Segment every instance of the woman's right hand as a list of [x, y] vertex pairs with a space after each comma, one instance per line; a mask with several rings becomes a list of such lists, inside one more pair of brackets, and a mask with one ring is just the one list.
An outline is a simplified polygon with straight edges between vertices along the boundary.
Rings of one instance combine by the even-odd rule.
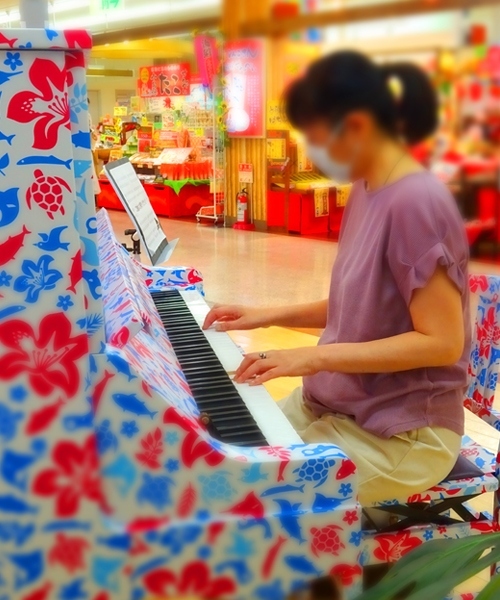
[[219, 331], [244, 330], [254, 329], [269, 325], [269, 309], [255, 308], [238, 305], [215, 305], [207, 315], [203, 325], [203, 329], [207, 329], [216, 322], [215, 330]]

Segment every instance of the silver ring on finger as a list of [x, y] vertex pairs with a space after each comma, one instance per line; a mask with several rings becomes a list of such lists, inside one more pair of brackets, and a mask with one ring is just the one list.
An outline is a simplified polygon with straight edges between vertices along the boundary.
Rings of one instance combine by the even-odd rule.
[[265, 359], [267, 358], [267, 354], [265, 352], [261, 352], [259, 355], [260, 359]]

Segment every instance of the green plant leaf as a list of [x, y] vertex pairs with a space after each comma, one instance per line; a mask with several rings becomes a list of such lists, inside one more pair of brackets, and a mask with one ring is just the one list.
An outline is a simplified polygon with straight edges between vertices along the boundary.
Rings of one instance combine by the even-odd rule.
[[497, 600], [500, 596], [500, 576], [497, 575], [490, 580], [490, 581], [482, 591], [477, 597], [476, 600]]
[[[375, 587], [363, 593], [357, 600], [391, 600], [400, 596], [405, 591], [407, 600], [440, 600], [460, 583], [468, 579], [493, 563], [500, 561], [500, 533], [484, 535], [452, 540], [437, 540], [425, 543], [406, 555], [393, 567], [388, 575]], [[482, 554], [490, 549], [486, 557]]]

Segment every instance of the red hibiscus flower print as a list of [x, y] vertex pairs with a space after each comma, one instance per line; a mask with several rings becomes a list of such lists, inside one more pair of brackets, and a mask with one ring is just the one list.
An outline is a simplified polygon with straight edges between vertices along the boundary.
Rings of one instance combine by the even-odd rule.
[[41, 396], [47, 396], [56, 388], [63, 390], [69, 398], [73, 397], [80, 387], [80, 374], [75, 362], [88, 352], [88, 339], [85, 333], [71, 338], [71, 323], [63, 313], [57, 313], [46, 316], [40, 321], [38, 337], [31, 325], [21, 320], [16, 319], [0, 324], [0, 343], [10, 350], [0, 357], [0, 379], [7, 380], [12, 379], [22, 373], [28, 372], [31, 385], [34, 391]]
[[387, 563], [394, 563], [401, 559], [405, 554], [424, 543], [419, 538], [410, 536], [412, 535], [408, 532], [403, 533], [388, 534], [377, 536], [378, 548], [375, 549], [374, 554], [375, 557], [380, 560]]
[[488, 289], [488, 280], [487, 276], [481, 275], [483, 276], [472, 276], [469, 283], [471, 291], [475, 293], [479, 290], [483, 292]]
[[343, 586], [348, 586], [353, 584], [355, 579], [361, 576], [362, 572], [361, 566], [357, 565], [340, 564], [330, 569], [330, 575], [338, 579]]
[[33, 492], [37, 495], [46, 497], [55, 496], [55, 514], [59, 517], [67, 517], [74, 516], [78, 511], [81, 499], [85, 499], [104, 505], [104, 500], [100, 484], [100, 479], [98, 471], [98, 459], [94, 436], [89, 436], [81, 447], [71, 441], [61, 441], [56, 444], [52, 453], [53, 467], [41, 471], [34, 480], [33, 487]]
[[344, 517], [343, 516], [343, 521], [347, 523], [348, 525], [352, 525], [353, 523], [358, 521], [358, 516], [356, 511], [346, 511], [346, 513]]
[[158, 596], [167, 598], [178, 595], [183, 596], [193, 596], [211, 599], [230, 597], [236, 592], [236, 585], [230, 578], [222, 576], [211, 579], [209, 567], [201, 561], [196, 561], [187, 565], [179, 575], [172, 571], [165, 569], [158, 569], [151, 572], [145, 576], [144, 581], [145, 587], [149, 592]]
[[85, 569], [85, 565], [84, 552], [90, 548], [90, 544], [85, 538], [77, 537], [68, 537], [63, 533], [58, 533], [54, 545], [49, 552], [48, 556], [48, 560], [51, 565], [58, 563], [65, 568], [67, 572], [72, 573], [79, 570]]
[[495, 307], [490, 307], [486, 316], [482, 323], [477, 328], [477, 336], [479, 344], [479, 356], [489, 358], [490, 354], [491, 345], [498, 345], [500, 338], [500, 328], [497, 326], [495, 316]]
[[33, 148], [45, 150], [52, 149], [57, 144], [60, 127], [70, 128], [70, 114], [66, 84], [67, 72], [59, 68], [55, 62], [47, 59], [36, 58], [29, 71], [29, 80], [39, 93], [31, 90], [22, 91], [14, 95], [10, 101], [7, 110], [7, 117], [20, 123], [28, 123], [35, 120]]

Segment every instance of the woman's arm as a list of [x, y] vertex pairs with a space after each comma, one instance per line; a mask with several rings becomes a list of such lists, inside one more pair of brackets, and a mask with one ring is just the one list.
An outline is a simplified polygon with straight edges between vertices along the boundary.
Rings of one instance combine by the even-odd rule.
[[252, 380], [255, 385], [277, 377], [288, 376], [312, 375], [320, 371], [335, 371], [347, 373], [390, 373], [426, 367], [440, 367], [455, 364], [462, 355], [464, 347], [464, 330], [462, 306], [460, 292], [448, 276], [444, 268], [440, 266], [424, 288], [415, 290], [409, 307], [414, 331], [384, 339], [360, 343], [343, 343], [286, 351], [267, 352], [267, 359], [259, 359], [258, 353], [246, 356], [235, 376], [237, 382]]
[[207, 329], [215, 322], [217, 331], [245, 330], [273, 326], [312, 328], [322, 328], [326, 327], [328, 300], [287, 307], [265, 308], [257, 308], [241, 306], [215, 305], [208, 314], [203, 325], [203, 329]]

